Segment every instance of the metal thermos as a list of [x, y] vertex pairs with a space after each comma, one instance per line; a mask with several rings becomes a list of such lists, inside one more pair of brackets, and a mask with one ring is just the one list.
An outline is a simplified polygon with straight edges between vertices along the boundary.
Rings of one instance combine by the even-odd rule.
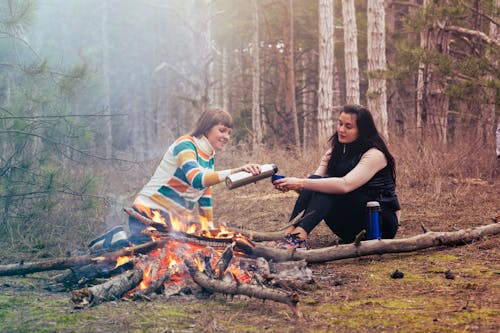
[[372, 239], [381, 239], [380, 222], [380, 212], [381, 210], [379, 202], [375, 201], [370, 201], [366, 203], [368, 218], [368, 232], [367, 239], [371, 240]]
[[277, 165], [273, 164], [264, 164], [260, 166], [260, 174], [254, 176], [250, 173], [243, 171], [235, 173], [231, 175], [227, 176], [225, 182], [228, 189], [233, 189], [252, 183], [254, 183], [259, 180], [270, 177], [275, 174], [278, 170]]

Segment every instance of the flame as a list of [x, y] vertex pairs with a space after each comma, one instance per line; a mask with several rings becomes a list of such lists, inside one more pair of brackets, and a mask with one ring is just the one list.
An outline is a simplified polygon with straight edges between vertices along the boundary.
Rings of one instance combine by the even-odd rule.
[[130, 262], [131, 258], [128, 256], [119, 256], [116, 260], [116, 264], [115, 268], [125, 264], [129, 262]]
[[[198, 270], [201, 271], [208, 268], [204, 265], [210, 265], [214, 271], [217, 271], [216, 263], [220, 259], [221, 251], [199, 244], [179, 242], [172, 237], [166, 245], [162, 248], [149, 252], [147, 258], [141, 257], [136, 264], [136, 267], [141, 267], [144, 271], [143, 276], [143, 280], [137, 288], [143, 290], [149, 287], [153, 281], [160, 279], [166, 273], [170, 274], [169, 283], [183, 284], [189, 275], [187, 270], [183, 263], [183, 259], [187, 256], [193, 260]], [[166, 230], [210, 238], [239, 239], [240, 235], [228, 230], [222, 225], [218, 228], [214, 228], [213, 222], [202, 216], [195, 216], [192, 214], [185, 214], [181, 216], [171, 212], [166, 215], [158, 210], [152, 209], [144, 204], [138, 204], [136, 203], [134, 207], [141, 213], [157, 224], [161, 224], [167, 226]], [[235, 280], [244, 283], [249, 283], [252, 278], [251, 274], [243, 268], [239, 266], [239, 262], [237, 258], [236, 263], [232, 262], [223, 274], [230, 273]], [[121, 265], [131, 260], [131, 257], [121, 257], [117, 259], [117, 266]], [[210, 263], [203, 262], [204, 256], [210, 257]], [[153, 237], [154, 240], [162, 240], [161, 234]], [[249, 240], [245, 245], [252, 247], [254, 246]], [[147, 228], [155, 230], [154, 225]], [[196, 253], [201, 255], [193, 255]]]
[[151, 272], [152, 266], [150, 265], [144, 270], [143, 277], [143, 278], [138, 288], [141, 290], [143, 290], [150, 286], [151, 280]]

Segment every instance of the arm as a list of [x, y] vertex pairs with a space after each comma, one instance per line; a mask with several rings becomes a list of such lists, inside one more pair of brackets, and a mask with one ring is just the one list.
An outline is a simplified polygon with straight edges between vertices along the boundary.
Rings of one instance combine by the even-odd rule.
[[[195, 144], [187, 138], [178, 142], [173, 148], [173, 154], [175, 158], [177, 166], [183, 173], [188, 183], [193, 187], [197, 189], [202, 189], [221, 182], [224, 178], [221, 178], [218, 172], [214, 171], [202, 166], [198, 163], [197, 152]], [[183, 175], [173, 175], [178, 177]]]
[[387, 165], [387, 161], [384, 154], [379, 150], [375, 148], [371, 148], [362, 156], [359, 162], [348, 174], [343, 177], [333, 177], [317, 179], [307, 179], [291, 177], [275, 181], [277, 188], [285, 190], [298, 190], [305, 189], [319, 192], [335, 194], [342, 194], [350, 192], [360, 187], [366, 183], [379, 171]]
[[327, 173], [328, 161], [330, 160], [331, 154], [332, 149], [329, 149], [322, 157], [320, 163], [318, 167], [314, 173], [314, 175], [325, 176]]
[[198, 162], [196, 146], [192, 141], [186, 139], [177, 143], [173, 149], [173, 153], [176, 160], [177, 167], [182, 170], [188, 183], [196, 189], [202, 189], [219, 183], [225, 180], [227, 176], [233, 173], [241, 171], [246, 171], [255, 175], [261, 172], [258, 164], [247, 164], [241, 167], [234, 169], [230, 169], [219, 171], [214, 171], [202, 166]]

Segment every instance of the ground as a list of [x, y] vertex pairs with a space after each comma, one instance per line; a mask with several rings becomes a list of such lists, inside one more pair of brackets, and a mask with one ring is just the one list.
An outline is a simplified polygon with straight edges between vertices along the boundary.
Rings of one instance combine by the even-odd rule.
[[[303, 315], [302, 319], [294, 317], [289, 307], [283, 304], [240, 296], [233, 298], [218, 294], [202, 300], [195, 300], [191, 297], [158, 298], [152, 301], [132, 301], [120, 300], [106, 303], [84, 310], [72, 310], [69, 302], [71, 293], [44, 291], [48, 279], [57, 272], [47, 272], [21, 277], [0, 277], [0, 332], [340, 332], [500, 332], [500, 257], [498, 248], [499, 234], [463, 246], [434, 248], [408, 253], [375, 255], [310, 265], [316, 282], [305, 290], [299, 291], [299, 308]], [[453, 231], [492, 223], [500, 213], [500, 180], [460, 179], [441, 179], [438, 189], [426, 190], [406, 186], [400, 190], [400, 199], [404, 209], [397, 238], [410, 237], [422, 233], [422, 225], [433, 231]], [[216, 216], [229, 227], [240, 227], [262, 231], [274, 231], [285, 225], [296, 195], [274, 191], [265, 179], [257, 183], [229, 191], [222, 184], [215, 187]], [[323, 223], [310, 236], [309, 245], [315, 248], [335, 245], [335, 237]], [[403, 278], [393, 279], [390, 274], [397, 270], [403, 272]], [[454, 279], [445, 278], [448, 270], [454, 275]]]

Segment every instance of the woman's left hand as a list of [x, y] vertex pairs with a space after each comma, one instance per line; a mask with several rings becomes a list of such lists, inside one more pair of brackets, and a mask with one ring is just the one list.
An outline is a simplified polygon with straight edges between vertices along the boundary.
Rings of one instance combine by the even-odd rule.
[[290, 177], [284, 177], [286, 178], [279, 179], [273, 182], [274, 187], [277, 189], [285, 192], [291, 190], [299, 191], [303, 189], [304, 187], [304, 179], [302, 178]]

